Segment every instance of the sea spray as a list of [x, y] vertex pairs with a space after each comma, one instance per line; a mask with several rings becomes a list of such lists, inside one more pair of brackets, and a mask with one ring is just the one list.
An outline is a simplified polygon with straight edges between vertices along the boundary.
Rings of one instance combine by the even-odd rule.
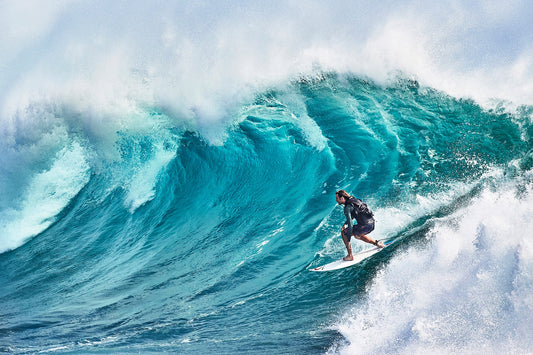
[[524, 182], [522, 178], [510, 181], [500, 180], [496, 183], [497, 189], [487, 188], [466, 205], [445, 218], [438, 220], [427, 234], [420, 236], [428, 239], [428, 244], [423, 248], [411, 248], [393, 257], [368, 288], [365, 301], [350, 310], [336, 326], [350, 343], [330, 352], [347, 353], [448, 353], [453, 352], [476, 353], [480, 352], [497, 353], [503, 352], [528, 353], [533, 345], [528, 335], [533, 330], [530, 320], [533, 301], [530, 295], [533, 267], [532, 259], [533, 247], [529, 232], [533, 226], [531, 219], [533, 202], [531, 198], [531, 185], [517, 195], [517, 187]]

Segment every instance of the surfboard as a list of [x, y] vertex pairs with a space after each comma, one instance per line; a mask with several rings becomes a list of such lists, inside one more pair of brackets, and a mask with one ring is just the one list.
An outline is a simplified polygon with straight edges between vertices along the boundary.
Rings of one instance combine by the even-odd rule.
[[[315, 271], [319, 272], [330, 271], [341, 269], [357, 264], [384, 249], [384, 248], [379, 248], [375, 246], [373, 247], [354, 254], [354, 259], [350, 261], [345, 261], [342, 259], [314, 268], [308, 270]], [[394, 241], [389, 239], [388, 241], [384, 242], [385, 248], [389, 245]]]

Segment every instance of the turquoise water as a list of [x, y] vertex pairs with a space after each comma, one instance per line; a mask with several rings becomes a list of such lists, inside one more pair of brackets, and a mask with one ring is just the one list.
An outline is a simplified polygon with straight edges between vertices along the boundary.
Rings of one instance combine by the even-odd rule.
[[[484, 1], [415, 2], [313, 1], [302, 2], [176, 1], [50, 1], [43, 3], [0, 1], [0, 352], [33, 353], [348, 354], [472, 354], [531, 353], [533, 348], [533, 243], [533, 109], [531, 105], [533, 6], [515, 1], [501, 6]], [[346, 252], [339, 233], [345, 217], [333, 194], [341, 188], [364, 200], [373, 209], [377, 222], [372, 238], [394, 240], [390, 246], [357, 266], [325, 274], [308, 270], [343, 257]], [[368, 246], [353, 242], [355, 253]]]
[[[531, 253], [528, 229], [531, 225], [531, 125], [527, 106], [513, 115], [501, 110], [484, 110], [470, 100], [459, 100], [400, 77], [394, 85], [382, 86], [349, 74], [325, 73], [261, 93], [240, 108], [224, 129], [222, 144], [212, 144], [197, 131], [173, 126], [157, 106], [142, 113], [150, 124], [146, 132], [131, 133], [127, 128], [117, 133], [116, 156], [106, 160], [83, 134], [69, 136], [69, 143], [49, 159], [52, 167], [33, 176], [34, 188], [24, 200], [56, 204], [54, 192], [75, 183], [80, 183], [55, 216], [31, 239], [9, 224], [3, 230], [20, 233], [1, 255], [2, 350], [18, 352], [54, 351], [61, 352], [219, 352], [320, 353], [328, 351], [350, 351], [350, 346], [391, 353], [422, 349], [467, 350], [476, 343], [495, 349], [509, 345], [520, 351], [530, 348], [530, 330], [528, 296], [531, 289]], [[316, 275], [306, 270], [343, 256], [344, 250], [338, 231], [343, 222], [342, 208], [335, 206], [334, 192], [341, 187], [364, 199], [375, 211], [378, 223], [373, 238], [400, 238], [393, 245], [361, 265], [341, 271]], [[18, 212], [28, 219], [32, 206]], [[50, 196], [32, 196], [44, 189]], [[399, 306], [412, 303], [412, 310]], [[66, 173], [70, 180], [59, 182]], [[446, 287], [438, 280], [450, 280]]]

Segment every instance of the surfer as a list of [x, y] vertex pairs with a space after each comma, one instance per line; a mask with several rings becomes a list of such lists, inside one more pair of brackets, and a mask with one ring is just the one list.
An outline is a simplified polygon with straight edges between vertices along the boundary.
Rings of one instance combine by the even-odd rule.
[[[349, 254], [342, 260], [349, 261], [353, 260], [353, 255], [350, 242], [352, 236], [367, 243], [373, 244], [380, 248], [385, 247], [382, 242], [371, 239], [366, 235], [374, 230], [375, 224], [372, 211], [360, 200], [350, 195], [344, 190], [340, 190], [336, 192], [336, 200], [338, 204], [344, 204], [344, 213], [346, 217], [346, 221], [341, 230], [342, 238]], [[356, 219], [357, 223], [354, 227], [352, 219]]]

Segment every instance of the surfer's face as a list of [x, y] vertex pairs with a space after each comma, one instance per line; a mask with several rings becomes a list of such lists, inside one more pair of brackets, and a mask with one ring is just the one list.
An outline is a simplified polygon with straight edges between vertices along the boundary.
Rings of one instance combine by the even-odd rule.
[[337, 194], [336, 195], [336, 200], [338, 204], [343, 204], [345, 202], [345, 198]]

